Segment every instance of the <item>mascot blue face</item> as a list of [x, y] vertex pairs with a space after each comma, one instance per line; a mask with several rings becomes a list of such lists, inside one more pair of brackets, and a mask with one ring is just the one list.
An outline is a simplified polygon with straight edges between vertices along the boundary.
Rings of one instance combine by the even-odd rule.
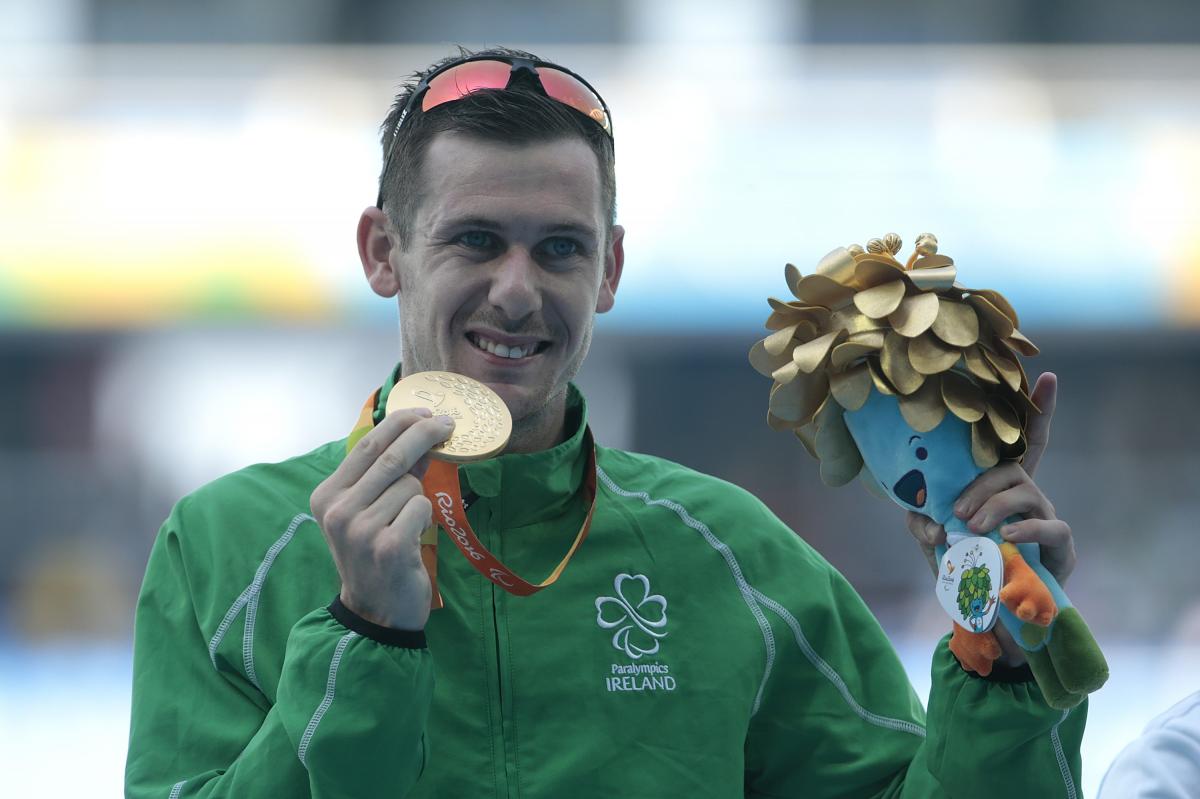
[[944, 525], [953, 515], [953, 505], [964, 488], [985, 470], [975, 464], [971, 452], [970, 425], [948, 411], [937, 427], [928, 432], [918, 432], [911, 427], [901, 414], [897, 398], [872, 389], [869, 398], [858, 411], [845, 411], [844, 420], [862, 456], [866, 468], [879, 486], [901, 506], [925, 515]]

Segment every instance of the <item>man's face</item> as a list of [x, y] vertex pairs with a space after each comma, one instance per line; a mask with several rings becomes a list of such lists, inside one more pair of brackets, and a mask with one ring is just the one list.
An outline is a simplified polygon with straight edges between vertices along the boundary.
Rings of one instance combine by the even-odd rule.
[[564, 395], [567, 383], [576, 375], [590, 344], [595, 314], [611, 309], [621, 269], [621, 229], [615, 228], [610, 243], [596, 155], [577, 137], [527, 145], [507, 145], [444, 132], [432, 139], [424, 159], [422, 200], [416, 215], [410, 248], [393, 247], [390, 259], [399, 281], [404, 373], [443, 369], [484, 381], [504, 399], [517, 423], [536, 414]]

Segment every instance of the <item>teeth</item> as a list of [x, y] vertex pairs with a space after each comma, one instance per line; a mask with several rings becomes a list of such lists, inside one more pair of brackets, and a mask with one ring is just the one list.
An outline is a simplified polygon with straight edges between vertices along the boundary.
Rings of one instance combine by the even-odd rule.
[[503, 358], [516, 359], [527, 357], [534, 352], [537, 347], [536, 343], [520, 346], [510, 346], [495, 342], [474, 333], [473, 341], [479, 348]]

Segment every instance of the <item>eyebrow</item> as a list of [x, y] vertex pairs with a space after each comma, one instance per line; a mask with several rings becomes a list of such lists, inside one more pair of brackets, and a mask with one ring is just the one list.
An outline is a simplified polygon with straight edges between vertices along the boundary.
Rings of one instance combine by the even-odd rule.
[[582, 236], [596, 238], [598, 235], [596, 231], [592, 226], [570, 222], [559, 222], [546, 227], [544, 232], [548, 234], [571, 233]]
[[[480, 216], [468, 216], [448, 220], [436, 227], [435, 232], [439, 233], [455, 229], [466, 228], [473, 228], [496, 232], [502, 231], [504, 227], [501, 223], [491, 218]], [[597, 239], [600, 235], [592, 226], [571, 221], [558, 221], [540, 228], [541, 235], [552, 235], [566, 233]]]
[[501, 228], [500, 224], [493, 220], [482, 216], [470, 216], [468, 217], [450, 218], [437, 226], [438, 229], [444, 229], [462, 227], [468, 227], [481, 228], [495, 230]]
[[911, 436], [907, 443], [910, 444], [915, 440], [921, 439], [921, 436], [917, 435], [912, 435], [914, 436]]

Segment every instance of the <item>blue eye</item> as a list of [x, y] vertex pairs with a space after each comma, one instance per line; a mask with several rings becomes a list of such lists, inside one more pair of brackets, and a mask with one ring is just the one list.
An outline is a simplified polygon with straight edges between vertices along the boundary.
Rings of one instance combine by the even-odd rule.
[[549, 251], [552, 256], [558, 258], [565, 258], [575, 255], [579, 250], [578, 242], [565, 238], [556, 238], [551, 240], [548, 246]]
[[491, 234], [484, 231], [471, 231], [461, 235], [459, 240], [466, 246], [474, 248], [486, 248], [491, 242]]
[[927, 459], [928, 455], [927, 449], [923, 447], [918, 447], [915, 452], [917, 459], [923, 461]]

